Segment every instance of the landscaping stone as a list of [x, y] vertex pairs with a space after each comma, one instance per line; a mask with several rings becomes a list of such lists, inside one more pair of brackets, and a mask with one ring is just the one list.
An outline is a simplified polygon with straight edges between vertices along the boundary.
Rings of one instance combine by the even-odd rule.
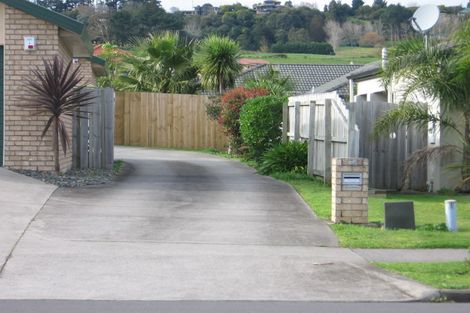
[[84, 169], [82, 170], [71, 170], [65, 173], [57, 174], [53, 172], [44, 171], [22, 170], [12, 170], [18, 173], [37, 179], [47, 183], [55, 185], [61, 187], [78, 187], [90, 185], [98, 185], [110, 183], [113, 179], [115, 175], [113, 170], [92, 169]]

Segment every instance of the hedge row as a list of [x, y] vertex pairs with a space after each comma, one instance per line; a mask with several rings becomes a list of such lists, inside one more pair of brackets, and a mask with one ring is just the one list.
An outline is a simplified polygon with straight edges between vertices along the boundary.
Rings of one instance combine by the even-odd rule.
[[276, 53], [296, 53], [315, 54], [330, 55], [334, 55], [334, 51], [332, 46], [328, 43], [322, 42], [312, 42], [310, 43], [279, 43], [271, 45], [271, 52]]

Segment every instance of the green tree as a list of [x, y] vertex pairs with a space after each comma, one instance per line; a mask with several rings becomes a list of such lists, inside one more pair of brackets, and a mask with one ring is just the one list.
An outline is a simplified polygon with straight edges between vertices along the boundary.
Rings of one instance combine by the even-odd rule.
[[198, 69], [199, 74], [200, 74], [203, 87], [207, 89], [217, 89], [221, 94], [227, 88], [234, 87], [235, 79], [242, 69], [242, 67], [239, 62], [240, 54], [240, 48], [238, 43], [226, 37], [221, 37], [213, 35], [203, 40], [198, 47], [194, 56], [194, 63]]
[[192, 58], [194, 46], [194, 42], [182, 37], [176, 32], [166, 32], [159, 34], [153, 34], [137, 43], [133, 54], [126, 57], [120, 66], [120, 71], [121, 75], [116, 87], [120, 89], [139, 91], [170, 93], [194, 93], [197, 89], [197, 74], [195, 69], [192, 64]]

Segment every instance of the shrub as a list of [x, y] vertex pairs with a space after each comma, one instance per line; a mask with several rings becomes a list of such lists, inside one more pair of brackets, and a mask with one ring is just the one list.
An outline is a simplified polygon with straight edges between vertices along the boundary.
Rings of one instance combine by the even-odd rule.
[[[229, 139], [230, 145], [235, 153], [239, 152], [242, 141], [240, 130], [240, 110], [245, 103], [247, 99], [251, 99], [260, 96], [265, 96], [269, 94], [269, 91], [265, 89], [259, 88], [248, 89], [243, 87], [238, 87], [227, 92], [222, 96], [220, 98], [220, 109], [218, 119], [219, 124], [223, 127], [225, 133]], [[212, 107], [212, 111], [217, 110]]]
[[266, 150], [280, 143], [281, 135], [282, 109], [283, 103], [287, 101], [286, 97], [266, 96], [264, 97], [258, 97], [247, 101], [241, 110], [240, 117], [240, 129], [242, 138], [244, 143], [248, 149], [249, 157], [259, 160]]
[[304, 173], [306, 172], [308, 156], [308, 146], [307, 142], [293, 141], [280, 144], [269, 150], [264, 154], [260, 170], [264, 174], [270, 174], [276, 172], [287, 172]]
[[297, 43], [293, 42], [289, 42], [287, 43], [279, 43], [271, 45], [271, 52], [278, 53], [298, 53], [315, 54], [330, 55], [334, 55], [334, 51], [332, 46], [329, 43], [321, 42], [302, 43], [302, 42]]

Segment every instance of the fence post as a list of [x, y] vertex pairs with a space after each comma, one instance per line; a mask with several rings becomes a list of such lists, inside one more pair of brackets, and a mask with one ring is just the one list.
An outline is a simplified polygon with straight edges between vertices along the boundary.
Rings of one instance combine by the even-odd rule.
[[307, 171], [308, 175], [313, 175], [314, 173], [314, 168], [315, 150], [314, 152], [315, 146], [315, 131], [316, 123], [315, 125], [316, 119], [316, 103], [315, 101], [311, 101], [309, 107], [309, 113], [310, 111], [309, 120], [309, 130], [308, 151], [308, 160]]
[[356, 111], [353, 103], [349, 103], [348, 108], [349, 115], [348, 122], [348, 156], [351, 158], [355, 158], [359, 157], [359, 134], [357, 129], [356, 131]]
[[79, 152], [80, 156], [79, 157], [80, 161], [79, 168], [84, 169], [88, 168], [89, 162], [88, 155], [89, 157], [89, 125], [90, 111], [91, 104], [90, 104], [82, 108], [84, 109], [80, 111], [80, 116], [84, 117], [78, 119], [79, 127], [79, 135], [78, 133], [79, 141]]
[[114, 90], [110, 88], [104, 88], [104, 133], [102, 134], [104, 143], [103, 146], [102, 157], [103, 167], [107, 169], [112, 169], [114, 160], [114, 124], [115, 98]]
[[283, 111], [282, 130], [282, 141], [283, 143], [287, 143], [289, 140], [288, 141], [289, 122], [289, 108], [288, 104], [290, 104], [288, 102], [283, 105]]
[[331, 117], [332, 99], [325, 99], [325, 129], [324, 131], [325, 135], [325, 139], [324, 143], [325, 147], [324, 152], [324, 183], [331, 183], [331, 140], [332, 142], [331, 133]]
[[295, 111], [295, 115], [294, 134], [294, 139], [295, 141], [299, 141], [300, 139], [300, 107], [301, 103], [299, 102], [295, 102], [295, 108], [294, 106]]

